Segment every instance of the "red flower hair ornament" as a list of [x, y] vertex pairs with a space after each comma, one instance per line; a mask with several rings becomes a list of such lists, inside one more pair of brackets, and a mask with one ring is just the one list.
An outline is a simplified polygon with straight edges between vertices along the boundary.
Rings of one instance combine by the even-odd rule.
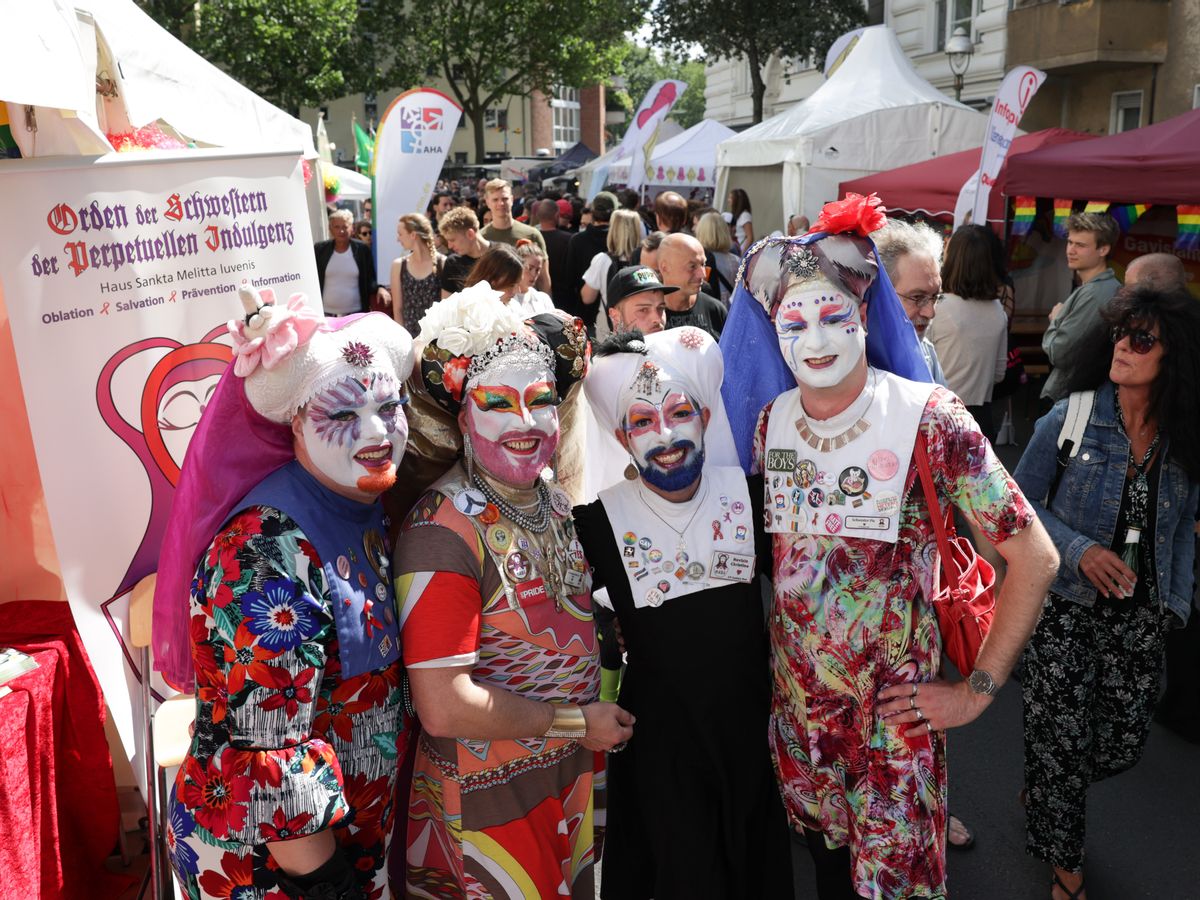
[[864, 237], [886, 224], [886, 210], [876, 193], [865, 196], [852, 192], [847, 194], [843, 200], [826, 203], [809, 233], [820, 232], [831, 234], [838, 234], [852, 232]]

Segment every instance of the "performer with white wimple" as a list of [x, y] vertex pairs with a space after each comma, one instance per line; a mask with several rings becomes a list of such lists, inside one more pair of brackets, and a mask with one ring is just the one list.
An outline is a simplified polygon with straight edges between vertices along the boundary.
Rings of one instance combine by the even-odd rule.
[[388, 317], [374, 313], [329, 320], [312, 312], [296, 294], [285, 305], [243, 287], [246, 316], [229, 322], [236, 358], [221, 378], [190, 444], [163, 544], [154, 602], [155, 664], [176, 684], [196, 687], [195, 735], [171, 792], [167, 838], [183, 897], [196, 898], [256, 897], [361, 900], [386, 896], [388, 846], [392, 832], [397, 764], [409, 741], [400, 698], [403, 674], [380, 495], [393, 484], [408, 434], [405, 381], [413, 367], [412, 342], [407, 332]]
[[645, 336], [636, 331], [615, 336], [599, 349], [583, 385], [595, 419], [630, 456], [626, 479], [599, 492], [599, 500], [575, 511], [576, 525], [595, 579], [597, 602], [618, 618], [628, 661], [618, 695], [609, 696], [622, 666], [614, 637], [601, 631], [606, 699], [615, 699], [638, 718], [637, 731], [625, 749], [608, 757], [608, 814], [601, 896], [605, 898], [791, 898], [790, 847], [765, 739], [770, 692], [759, 563], [766, 561], [769, 545], [761, 546], [761, 494], [752, 497], [738, 460], [720, 396], [723, 365], [717, 342], [700, 329], [685, 327]]
[[405, 661], [423, 731], [417, 749], [409, 816], [406, 890], [409, 897], [567, 898], [593, 899], [593, 775], [595, 754], [631, 737], [634, 718], [614, 703], [598, 702], [599, 673], [588, 564], [574, 530], [570, 501], [550, 471], [559, 439], [558, 403], [587, 370], [589, 347], [583, 321], [554, 311], [526, 319], [483, 282], [435, 304], [421, 321], [420, 377], [431, 398], [458, 419], [465, 455], [418, 502], [403, 525], [394, 554]]
[[[730, 317], [720, 344], [727, 363], [723, 393], [743, 464], [763, 477], [765, 520], [773, 545], [774, 602], [769, 619], [774, 682], [769, 736], [783, 799], [793, 826], [805, 831], [816, 868], [820, 899], [945, 897], [945, 730], [975, 720], [1007, 678], [1032, 629], [1058, 560], [1044, 528], [958, 398], [930, 382], [918, 342], [867, 236], [885, 221], [876, 198], [850, 197], [827, 205], [811, 233], [802, 238], [768, 238], [752, 248], [739, 274]], [[991, 630], [966, 681], [953, 683], [939, 677], [942, 642], [932, 604], [939, 557], [932, 522], [951, 503], [976, 523], [1009, 564]], [[928, 510], [912, 461], [919, 440], [928, 448], [940, 510]]]

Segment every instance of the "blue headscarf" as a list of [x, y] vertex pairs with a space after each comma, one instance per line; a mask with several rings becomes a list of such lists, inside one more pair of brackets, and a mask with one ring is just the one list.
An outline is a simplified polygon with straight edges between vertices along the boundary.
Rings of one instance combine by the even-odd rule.
[[813, 232], [797, 238], [773, 237], [758, 241], [745, 256], [735, 284], [729, 316], [719, 341], [726, 366], [722, 393], [741, 464], [748, 473], [751, 468], [754, 431], [761, 409], [781, 394], [798, 386], [794, 374], [787, 366], [780, 351], [773, 318], [774, 311], [788, 285], [788, 262], [796, 257], [799, 247], [807, 247], [818, 257], [823, 274], [867, 303], [866, 352], [869, 365], [914, 381], [932, 382], [916, 333], [870, 240], [856, 235]]

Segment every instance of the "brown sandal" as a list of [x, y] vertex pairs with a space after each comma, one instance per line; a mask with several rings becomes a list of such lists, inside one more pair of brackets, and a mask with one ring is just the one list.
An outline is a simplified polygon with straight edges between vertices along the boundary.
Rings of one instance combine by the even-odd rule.
[[1073, 891], [1063, 882], [1056, 871], [1053, 871], [1053, 877], [1052, 892], [1054, 887], [1058, 887], [1066, 896], [1065, 900], [1083, 900], [1082, 895], [1086, 888], [1085, 882], [1081, 879], [1079, 886]]

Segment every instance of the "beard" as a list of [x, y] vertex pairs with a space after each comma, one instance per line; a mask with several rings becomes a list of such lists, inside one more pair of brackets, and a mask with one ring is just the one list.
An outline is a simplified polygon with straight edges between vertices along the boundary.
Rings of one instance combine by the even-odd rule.
[[685, 460], [682, 465], [668, 470], [660, 467], [651, 460], [638, 460], [639, 475], [650, 485], [664, 492], [674, 492], [687, 487], [692, 484], [700, 477], [704, 462], [705, 454], [702, 448], [697, 450], [694, 443], [689, 440], [681, 440], [667, 447], [656, 450], [654, 454], [675, 450], [682, 450], [686, 452]]

